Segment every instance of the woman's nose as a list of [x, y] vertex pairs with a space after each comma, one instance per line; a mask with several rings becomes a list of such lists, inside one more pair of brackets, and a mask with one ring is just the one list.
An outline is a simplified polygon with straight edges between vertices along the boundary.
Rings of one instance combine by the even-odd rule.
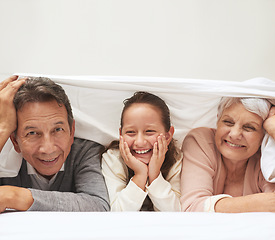
[[232, 127], [231, 126], [229, 136], [234, 139], [240, 139], [242, 136], [242, 129], [240, 127], [236, 126]]

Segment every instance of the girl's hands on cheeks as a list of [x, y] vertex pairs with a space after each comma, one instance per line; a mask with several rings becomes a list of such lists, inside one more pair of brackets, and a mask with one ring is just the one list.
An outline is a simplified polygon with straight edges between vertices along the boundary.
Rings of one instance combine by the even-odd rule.
[[122, 136], [120, 136], [119, 148], [120, 150], [121, 155], [125, 163], [128, 167], [134, 171], [134, 175], [132, 179], [133, 182], [139, 187], [143, 190], [145, 190], [145, 186], [147, 181], [148, 175], [148, 169], [147, 165], [134, 157], [131, 153], [127, 143], [125, 142]]
[[263, 126], [264, 128], [270, 136], [272, 136], [273, 139], [275, 139], [275, 106], [271, 107], [271, 108], [269, 112], [269, 114], [266, 120], [264, 121]]
[[162, 134], [160, 134], [157, 138], [157, 142], [155, 142], [153, 149], [153, 154], [149, 163], [149, 177], [148, 181], [149, 185], [159, 176], [161, 167], [165, 159], [165, 156], [168, 149], [167, 145], [167, 141], [164, 135]]

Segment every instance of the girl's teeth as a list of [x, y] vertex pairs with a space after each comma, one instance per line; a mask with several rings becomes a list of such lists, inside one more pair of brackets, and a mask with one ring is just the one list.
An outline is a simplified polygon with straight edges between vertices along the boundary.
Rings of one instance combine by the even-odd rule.
[[144, 154], [148, 152], [149, 152], [150, 148], [149, 150], [136, 150], [134, 151], [138, 154]]

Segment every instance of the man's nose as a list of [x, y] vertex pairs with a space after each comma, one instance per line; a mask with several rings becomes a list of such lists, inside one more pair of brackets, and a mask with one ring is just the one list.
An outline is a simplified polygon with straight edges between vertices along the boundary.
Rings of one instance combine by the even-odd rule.
[[53, 138], [50, 134], [46, 134], [41, 137], [40, 147], [39, 149], [41, 153], [45, 153], [49, 154], [53, 152], [54, 150], [54, 143]]

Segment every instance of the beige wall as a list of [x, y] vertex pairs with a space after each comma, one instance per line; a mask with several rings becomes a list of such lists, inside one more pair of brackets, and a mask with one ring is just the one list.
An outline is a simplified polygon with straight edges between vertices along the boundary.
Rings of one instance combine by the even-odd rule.
[[16, 72], [27, 72], [47, 74], [78, 75], [116, 75], [139, 76], [170, 77], [233, 80], [238, 81], [260, 76], [275, 80], [275, 1], [269, 0], [120, 0], [0, 0], [0, 78], [4, 77]]

